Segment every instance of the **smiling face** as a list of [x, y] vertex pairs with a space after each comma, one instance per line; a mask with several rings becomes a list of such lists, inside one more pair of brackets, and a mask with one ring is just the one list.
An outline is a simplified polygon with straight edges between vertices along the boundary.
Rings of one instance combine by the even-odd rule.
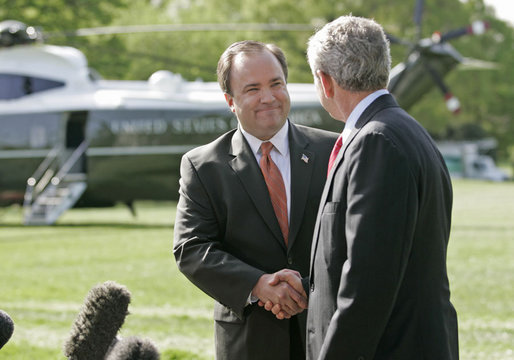
[[290, 108], [290, 100], [283, 71], [279, 62], [271, 52], [267, 51], [246, 54], [242, 52], [234, 57], [230, 75], [230, 87], [233, 95], [225, 94], [226, 100], [230, 108], [236, 115], [243, 129], [261, 140], [267, 140], [274, 136], [283, 126], [287, 118]]

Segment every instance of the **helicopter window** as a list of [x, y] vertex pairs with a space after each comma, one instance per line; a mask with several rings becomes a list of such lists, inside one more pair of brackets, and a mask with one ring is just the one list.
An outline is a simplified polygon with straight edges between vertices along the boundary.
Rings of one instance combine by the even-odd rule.
[[47, 90], [64, 86], [66, 83], [47, 79], [13, 74], [0, 74], [0, 100], [16, 99], [30, 94]]

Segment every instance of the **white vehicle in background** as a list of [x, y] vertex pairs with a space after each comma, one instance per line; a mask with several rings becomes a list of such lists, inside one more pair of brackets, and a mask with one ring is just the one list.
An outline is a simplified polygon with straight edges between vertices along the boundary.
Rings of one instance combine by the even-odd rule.
[[509, 180], [509, 175], [501, 169], [497, 167], [492, 157], [484, 153], [487, 151], [496, 148], [497, 144], [496, 139], [485, 139], [477, 141], [470, 141], [454, 142], [450, 141], [444, 142], [439, 142], [438, 146], [445, 160], [451, 176], [455, 178], [465, 178], [480, 179], [494, 181], [504, 181]]

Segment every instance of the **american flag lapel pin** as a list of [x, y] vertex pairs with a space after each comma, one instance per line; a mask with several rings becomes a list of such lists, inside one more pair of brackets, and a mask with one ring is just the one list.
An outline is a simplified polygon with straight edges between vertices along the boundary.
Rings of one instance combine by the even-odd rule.
[[309, 161], [309, 157], [307, 155], [303, 154], [302, 155], [301, 160], [305, 162], [307, 164]]

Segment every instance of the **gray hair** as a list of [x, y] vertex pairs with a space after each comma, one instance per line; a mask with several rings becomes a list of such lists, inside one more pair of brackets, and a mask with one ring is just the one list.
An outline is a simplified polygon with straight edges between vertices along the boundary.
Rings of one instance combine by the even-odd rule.
[[314, 76], [317, 77], [316, 72], [319, 70], [331, 76], [341, 88], [350, 91], [372, 91], [386, 88], [389, 80], [391, 61], [389, 43], [381, 26], [373, 20], [349, 15], [350, 16], [342, 16], [326, 25], [309, 39], [307, 53], [308, 61]]
[[232, 91], [230, 85], [230, 76], [233, 60], [235, 56], [241, 53], [247, 54], [252, 53], [260, 53], [266, 51], [268, 51], [274, 55], [279, 62], [284, 74], [285, 81], [287, 82], [288, 72], [286, 58], [282, 50], [277, 46], [273, 44], [266, 44], [258, 41], [248, 40], [235, 42], [226, 49], [219, 59], [217, 69], [217, 76], [218, 82], [223, 92], [232, 95]]

